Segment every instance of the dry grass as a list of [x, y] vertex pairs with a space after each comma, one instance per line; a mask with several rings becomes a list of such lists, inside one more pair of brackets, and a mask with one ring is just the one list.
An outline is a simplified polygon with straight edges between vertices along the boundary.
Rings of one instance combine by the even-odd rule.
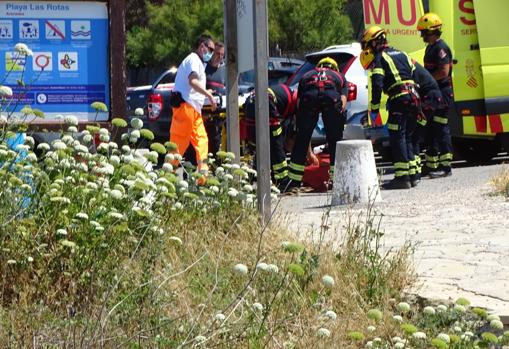
[[494, 190], [496, 194], [498, 194], [502, 195], [506, 197], [509, 197], [509, 171], [507, 167], [503, 166], [498, 174], [494, 177], [490, 179], [490, 183]]
[[[302, 348], [310, 346], [342, 348], [355, 348], [359, 346], [348, 338], [348, 333], [353, 330], [363, 331], [373, 322], [366, 317], [367, 310], [376, 307], [384, 312], [384, 318], [377, 326], [377, 334], [388, 337], [394, 333], [395, 325], [390, 314], [395, 300], [415, 281], [410, 263], [411, 246], [382, 254], [377, 244], [380, 236], [373, 218], [352, 220], [339, 248], [334, 248], [321, 239], [313, 244], [303, 242], [305, 250], [294, 253], [285, 252], [281, 247], [281, 242], [294, 240], [281, 222], [274, 222], [265, 231], [258, 225], [255, 212], [240, 209], [206, 216], [170, 216], [166, 225], [167, 236], [178, 236], [183, 244], [165, 238], [161, 244], [144, 249], [136, 259], [126, 261], [118, 284], [109, 294], [103, 296], [104, 302], [96, 302], [78, 310], [69, 308], [64, 301], [58, 312], [28, 297], [34, 285], [19, 285], [27, 291], [21, 293], [20, 302], [4, 308], [1, 314], [0, 347], [26, 346], [30, 345], [64, 347], [192, 347], [196, 345], [195, 336], [202, 335], [208, 339], [202, 346], [218, 348], [278, 348], [289, 347]], [[260, 262], [277, 264], [279, 274], [256, 271], [255, 265]], [[232, 272], [232, 266], [241, 262], [250, 268], [248, 275], [239, 275]], [[334, 277], [335, 286], [330, 289], [324, 287], [321, 281], [323, 274]], [[316, 330], [324, 326], [332, 332], [329, 338], [317, 338]], [[337, 312], [337, 319], [333, 321], [324, 319], [323, 315], [328, 309]], [[217, 313], [225, 314], [227, 320], [221, 327], [213, 319]], [[304, 272], [301, 276], [288, 271], [291, 264], [300, 266]], [[253, 311], [251, 305], [256, 302], [264, 304], [264, 312]]]

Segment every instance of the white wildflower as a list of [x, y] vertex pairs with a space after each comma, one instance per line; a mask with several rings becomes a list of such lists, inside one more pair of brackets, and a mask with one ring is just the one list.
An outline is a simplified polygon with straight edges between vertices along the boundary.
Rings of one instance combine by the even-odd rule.
[[120, 213], [116, 212], [111, 212], [107, 214], [109, 215], [108, 216], [113, 219], [122, 220], [124, 219], [124, 215]]
[[455, 332], [460, 333], [462, 332], [462, 328], [459, 326], [455, 326], [453, 329]]
[[85, 146], [80, 144], [80, 145], [75, 146], [75, 148], [76, 152], [86, 154], [90, 153], [89, 152], [88, 147]]
[[[142, 127], [143, 129], [143, 121], [141, 119], [137, 118], [133, 118], [130, 123], [131, 125], [135, 130], [136, 131], [141, 129]], [[131, 134], [132, 135], [134, 131], [132, 131]], [[138, 132], [138, 138], [139, 136], [139, 130]], [[141, 109], [140, 107], [139, 109]]]
[[330, 288], [332, 288], [335, 284], [334, 278], [332, 276], [328, 275], [324, 275], [322, 278], [322, 283], [325, 287]]
[[320, 337], [330, 337], [331, 334], [329, 330], [325, 328], [319, 328], [317, 331], [317, 335]]
[[34, 261], [33, 257], [29, 256], [27, 259], [28, 262], [31, 263]]
[[373, 348], [373, 343], [372, 341], [368, 341], [367, 343], [366, 341], [365, 347], [371, 349], [369, 348]]
[[443, 341], [448, 344], [450, 343], [450, 337], [449, 335], [444, 333], [439, 333], [441, 334], [438, 334], [437, 338]]
[[130, 136], [133, 137], [139, 138], [141, 135], [139, 130], [137, 129], [136, 129], [132, 131], [131, 132]]
[[8, 261], [7, 259], [7, 264], [12, 265], [16, 264], [17, 263], [16, 260], [10, 259]]
[[109, 193], [112, 198], [118, 200], [122, 199], [123, 195], [123, 194], [120, 190], [114, 189], [109, 192], [111, 193]]
[[189, 183], [188, 182], [184, 180], [180, 180], [178, 183], [178, 185], [181, 189], [185, 190], [188, 189], [189, 185]]
[[214, 318], [215, 320], [219, 322], [223, 322], [226, 318], [224, 314], [220, 313], [219, 313], [215, 315]]
[[403, 349], [405, 346], [405, 344], [400, 342], [398, 342], [394, 344], [394, 348], [397, 349]]
[[403, 323], [403, 319], [402, 316], [398, 315], [394, 315], [393, 317], [393, 321], [394, 320], [401, 323], [402, 321]]
[[397, 308], [400, 312], [405, 313], [409, 312], [410, 310], [410, 305], [408, 303], [404, 302], [400, 302], [397, 306]]
[[193, 339], [198, 343], [202, 343], [206, 341], [208, 339], [204, 336], [200, 335], [197, 336]]
[[229, 196], [234, 198], [238, 196], [238, 194], [239, 194], [237, 190], [233, 188], [229, 188], [228, 193]]
[[83, 136], [83, 141], [85, 144], [89, 144], [91, 143], [93, 139], [92, 135], [88, 134], [87, 134]]
[[441, 304], [437, 306], [436, 309], [439, 312], [443, 312], [447, 311], [448, 308], [446, 308], [448, 307], [442, 304]]
[[19, 54], [25, 56], [32, 56], [33, 53], [25, 43], [17, 43], [14, 47], [14, 51]]
[[329, 310], [325, 312], [324, 316], [328, 318], [333, 321], [337, 319], [337, 315], [334, 311], [330, 310]]
[[246, 275], [248, 272], [248, 267], [246, 265], [239, 263], [240, 264], [236, 264], [233, 269], [236, 273], [243, 275]]
[[253, 190], [253, 186], [248, 184], [246, 184], [246, 186], [245, 184], [243, 188], [244, 190], [244, 191], [248, 192], [252, 192]]
[[56, 233], [57, 235], [61, 235], [64, 236], [68, 234], [66, 230], [64, 229], [57, 229]]
[[135, 115], [138, 116], [142, 116], [144, 115], [144, 111], [143, 108], [136, 108], [135, 111]]
[[502, 330], [504, 326], [502, 322], [500, 320], [494, 319], [490, 321], [490, 327], [496, 330]]
[[435, 315], [435, 313], [436, 313], [434, 308], [430, 306], [426, 306], [423, 310], [423, 313], [427, 315]]
[[367, 331], [370, 332], [374, 332], [376, 331], [376, 327], [372, 325], [371, 325], [367, 327]]
[[262, 312], [264, 308], [262, 304], [258, 302], [256, 302], [252, 304], [252, 306], [253, 310]]
[[107, 134], [100, 134], [99, 137], [100, 141], [103, 142], [109, 142], [110, 140], [110, 136]]
[[265, 263], [261, 262], [256, 265], [256, 269], [264, 271], [267, 271], [268, 269], [268, 265]]
[[420, 331], [413, 333], [412, 337], [413, 336], [416, 339], [426, 339], [426, 333], [422, 332], [418, 332]]
[[267, 270], [268, 271], [273, 273], [276, 274], [279, 272], [279, 269], [277, 265], [273, 264], [269, 264]]
[[108, 151], [109, 147], [108, 144], [109, 143], [100, 143], [97, 148], [97, 151], [103, 153], [109, 152]]
[[64, 122], [69, 125], [76, 126], [78, 126], [78, 118], [76, 116], [72, 115], [66, 115], [64, 118]]
[[35, 153], [31, 152], [32, 153], [29, 153], [26, 157], [27, 160], [31, 162], [36, 162], [37, 160], [37, 155]]
[[11, 88], [7, 86], [1, 85], [0, 86], [0, 97], [11, 97], [13, 94], [13, 92]]
[[178, 202], [176, 202], [173, 207], [178, 210], [182, 209], [183, 207], [182, 203]]
[[169, 163], [164, 163], [162, 166], [162, 170], [166, 172], [172, 172], [173, 170], [173, 166]]
[[224, 177], [225, 180], [231, 181], [233, 180], [233, 176], [230, 174], [225, 174]]
[[464, 306], [457, 304], [455, 304], [453, 310], [458, 313], [462, 314], [466, 312], [466, 308]]
[[486, 321], [499, 320], [500, 320], [500, 317], [498, 315], [494, 314], [489, 314], [491, 315], [488, 315], [486, 319], [488, 320]]
[[119, 165], [121, 161], [120, 159], [121, 158], [115, 155], [112, 155], [109, 160], [110, 160], [110, 164], [117, 166]]
[[67, 130], [68, 132], [73, 133], [77, 133], [78, 131], [77, 127], [75, 126], [69, 126]]
[[65, 150], [67, 147], [65, 143], [59, 140], [58, 140], [54, 142], [53, 141], [52, 145], [55, 150]]
[[[76, 214], [76, 218], [78, 218], [84, 220], [88, 220], [89, 218], [88, 214], [87, 214], [83, 212], [80, 212]], [[95, 184], [94, 182], [93, 184]]]
[[25, 152], [29, 150], [31, 148], [27, 145], [23, 144], [19, 144], [16, 146], [16, 150], [20, 152]]

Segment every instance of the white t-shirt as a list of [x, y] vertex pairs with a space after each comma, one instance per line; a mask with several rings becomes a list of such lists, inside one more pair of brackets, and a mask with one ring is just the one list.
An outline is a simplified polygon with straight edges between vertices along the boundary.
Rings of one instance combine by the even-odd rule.
[[201, 114], [201, 110], [206, 97], [192, 88], [189, 83], [189, 76], [193, 71], [197, 74], [200, 85], [205, 89], [206, 87], [206, 82], [205, 67], [199, 56], [195, 52], [191, 52], [181, 63], [178, 68], [176, 76], [174, 89], [181, 93], [183, 99]]

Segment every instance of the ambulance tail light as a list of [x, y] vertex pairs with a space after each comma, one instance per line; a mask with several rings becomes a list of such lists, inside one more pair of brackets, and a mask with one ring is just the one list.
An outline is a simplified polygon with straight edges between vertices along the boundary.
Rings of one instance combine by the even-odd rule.
[[163, 97], [161, 94], [157, 93], [153, 93], [149, 95], [148, 100], [148, 119], [154, 121], [152, 120], [156, 120], [160, 117], [161, 111], [162, 113], [164, 103], [163, 102]]
[[356, 84], [349, 82], [348, 83], [348, 88], [347, 101], [352, 101], [356, 100], [357, 96], [357, 88]]

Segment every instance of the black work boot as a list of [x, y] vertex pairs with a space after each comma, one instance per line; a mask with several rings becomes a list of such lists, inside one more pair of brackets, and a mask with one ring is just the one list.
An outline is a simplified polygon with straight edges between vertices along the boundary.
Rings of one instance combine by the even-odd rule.
[[410, 175], [410, 179], [411, 187], [416, 187], [420, 182], [420, 174], [416, 174], [414, 175]]
[[382, 185], [382, 189], [390, 190], [403, 189], [410, 189], [412, 186], [409, 178], [405, 176], [406, 177], [396, 177], [392, 180]]

